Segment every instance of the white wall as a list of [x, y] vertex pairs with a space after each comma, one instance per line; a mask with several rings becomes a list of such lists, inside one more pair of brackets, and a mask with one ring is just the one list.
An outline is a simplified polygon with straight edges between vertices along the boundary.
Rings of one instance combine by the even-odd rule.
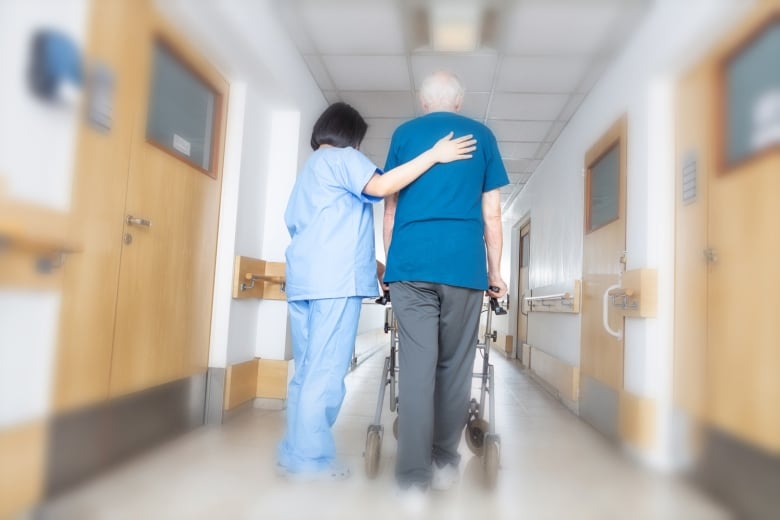
[[[659, 274], [659, 313], [656, 319], [628, 319], [625, 333], [625, 387], [632, 392], [655, 399], [659, 407], [659, 437], [663, 440], [658, 450], [648, 455], [650, 462], [662, 467], [670, 464], [668, 447], [672, 372], [673, 265], [674, 151], [674, 77], [744, 12], [751, 2], [723, 0], [657, 0], [645, 21], [578, 110], [524, 189], [505, 209], [506, 243], [511, 243], [511, 226], [528, 213], [532, 221], [530, 288], [569, 282], [582, 276], [583, 164], [586, 151], [614, 121], [624, 113], [628, 115], [627, 269], [646, 267], [657, 269]], [[529, 323], [529, 343], [575, 365], [579, 364], [579, 316], [538, 314], [532, 314]], [[515, 251], [508, 265], [517, 265]]]
[[[83, 48], [88, 0], [37, 0], [28, 2], [0, 1], [0, 63], [2, 70], [0, 86], [0, 182], [5, 182], [10, 196], [66, 211], [70, 206], [73, 164], [78, 113], [74, 107], [56, 108], [41, 104], [28, 94], [26, 85], [30, 38], [34, 30], [44, 27], [60, 30], [74, 39], [78, 46]], [[0, 289], [0, 428], [45, 416], [49, 410], [60, 301], [59, 294], [36, 291], [16, 291]]]
[[212, 326], [212, 340], [209, 365], [217, 368], [257, 357], [288, 359], [290, 354], [285, 301], [235, 301], [225, 297], [224, 283], [232, 278], [233, 255], [238, 254], [270, 261], [284, 261], [284, 254], [289, 238], [283, 219], [283, 213], [298, 170], [311, 152], [309, 141], [311, 128], [326, 104], [303, 59], [282, 29], [278, 13], [270, 0], [175, 0], [158, 2], [159, 7], [175, 25], [192, 39], [232, 83], [245, 85], [245, 108], [242, 120], [226, 151], [225, 182], [228, 178], [229, 153], [240, 154], [240, 167], [233, 162], [231, 168], [238, 168], [239, 187], [233, 195], [223, 193], [223, 205], [228, 204], [230, 211], [221, 215], [217, 271]]
[[[273, 133], [270, 139], [270, 153], [267, 160], [268, 177], [264, 197], [264, 202], [266, 217], [264, 239], [262, 245], [264, 259], [277, 262], [285, 262], [285, 251], [290, 239], [284, 220], [284, 213], [289, 195], [294, 184], [298, 168], [298, 155], [300, 135], [309, 132], [300, 127], [300, 112], [292, 110], [275, 110], [272, 115], [272, 123]], [[287, 307], [284, 301], [267, 300], [260, 303], [258, 323], [256, 333], [256, 357], [274, 359], [288, 359], [292, 356], [287, 335]]]

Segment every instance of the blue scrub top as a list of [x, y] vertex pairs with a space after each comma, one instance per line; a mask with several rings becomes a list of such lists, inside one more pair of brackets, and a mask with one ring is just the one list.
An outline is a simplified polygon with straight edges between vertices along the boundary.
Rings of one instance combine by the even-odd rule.
[[349, 297], [372, 297], [378, 295], [372, 204], [382, 199], [362, 194], [363, 189], [374, 173], [382, 173], [366, 156], [353, 148], [322, 147], [313, 153], [296, 179], [285, 213], [285, 222], [292, 240], [286, 251], [286, 292], [288, 301]]
[[436, 141], [454, 130], [455, 137], [471, 134], [477, 139], [477, 148], [471, 159], [436, 165], [399, 193], [384, 282], [411, 281], [437, 283], [480, 290], [486, 290], [488, 283], [482, 212], [482, 194], [510, 183], [494, 135], [486, 126], [469, 118], [448, 112], [433, 112], [405, 123], [397, 128], [393, 135], [385, 167], [387, 171], [410, 160], [434, 145]]

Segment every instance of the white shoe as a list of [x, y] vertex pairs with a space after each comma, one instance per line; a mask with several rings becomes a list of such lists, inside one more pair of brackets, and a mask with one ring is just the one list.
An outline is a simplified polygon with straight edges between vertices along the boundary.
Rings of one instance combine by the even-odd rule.
[[432, 462], [432, 474], [431, 489], [438, 491], [446, 491], [452, 488], [459, 480], [460, 475], [457, 467], [452, 464], [446, 464], [442, 467], [439, 467], [436, 462]]
[[403, 514], [410, 518], [422, 518], [428, 506], [428, 502], [429, 496], [425, 489], [415, 485], [412, 485], [407, 488], [396, 488], [395, 497]]

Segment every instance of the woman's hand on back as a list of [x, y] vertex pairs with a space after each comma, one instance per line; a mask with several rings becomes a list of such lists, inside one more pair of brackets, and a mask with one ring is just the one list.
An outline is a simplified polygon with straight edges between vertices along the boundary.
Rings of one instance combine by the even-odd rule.
[[433, 153], [435, 160], [440, 163], [447, 163], [459, 160], [468, 159], [472, 157], [471, 153], [475, 151], [477, 142], [471, 134], [452, 139], [455, 132], [450, 132], [448, 135], [440, 139], [431, 149]]

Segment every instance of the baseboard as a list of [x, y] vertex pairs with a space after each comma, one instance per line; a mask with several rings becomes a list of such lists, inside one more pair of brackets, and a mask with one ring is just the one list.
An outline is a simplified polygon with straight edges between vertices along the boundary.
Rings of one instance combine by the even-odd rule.
[[245, 362], [228, 366], [226, 370], [225, 383], [224, 402], [223, 407], [225, 411], [229, 411], [243, 404], [252, 400], [256, 396], [258, 377], [258, 359], [254, 359]]
[[10, 517], [33, 506], [40, 500], [43, 488], [46, 443], [45, 439], [46, 429], [44, 419], [0, 430], [0, 518]]
[[561, 399], [573, 402], [579, 401], [579, 368], [567, 364], [555, 357], [535, 347], [530, 347], [529, 365], [532, 372], [555, 388]]
[[623, 441], [629, 444], [634, 448], [646, 453], [652, 451], [656, 444], [656, 425], [657, 413], [654, 399], [638, 396], [621, 389], [619, 396], [619, 423], [618, 427], [620, 436]]
[[102, 472], [116, 464], [203, 424], [206, 393], [205, 374], [199, 374], [85, 408], [55, 415], [48, 423], [48, 441], [45, 476], [46, 480], [45, 495], [50, 497]]
[[290, 361], [284, 360], [258, 359], [258, 370], [256, 386], [256, 393], [255, 397], [261, 398], [282, 399], [286, 399]]
[[743, 442], [725, 433], [710, 429], [704, 433], [704, 449], [696, 464], [696, 469], [690, 476], [694, 482], [701, 486], [734, 512], [736, 518], [755, 520], [775, 520], [780, 509], [780, 456], [759, 449]]
[[[282, 406], [284, 399], [286, 399], [290, 365], [290, 361], [257, 358], [225, 368], [223, 412], [230, 412], [244, 410], [246, 403], [254, 403], [249, 407], [258, 407], [258, 403], [268, 403], [259, 407], [276, 409]], [[272, 404], [275, 401], [282, 404]]]

